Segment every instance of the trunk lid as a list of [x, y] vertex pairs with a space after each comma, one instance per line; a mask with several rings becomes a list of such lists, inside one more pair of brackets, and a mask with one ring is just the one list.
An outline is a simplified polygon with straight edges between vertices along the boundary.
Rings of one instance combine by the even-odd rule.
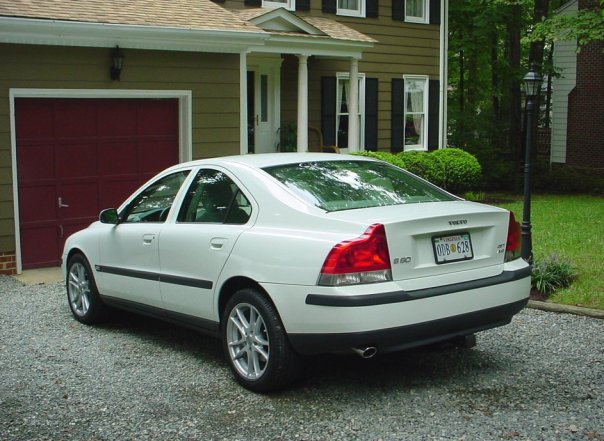
[[[509, 220], [509, 211], [500, 208], [464, 201], [452, 201], [450, 202], [435, 202], [342, 211], [330, 213], [330, 217], [357, 222], [361, 219], [368, 224], [381, 223], [385, 228], [392, 268], [393, 280], [398, 281], [456, 273], [455, 282], [500, 274], [504, 260]], [[477, 269], [491, 267], [486, 271], [473, 271]]]

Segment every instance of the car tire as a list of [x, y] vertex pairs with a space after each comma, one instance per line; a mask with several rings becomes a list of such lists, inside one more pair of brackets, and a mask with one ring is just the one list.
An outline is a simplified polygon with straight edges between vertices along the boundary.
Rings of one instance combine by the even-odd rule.
[[66, 284], [68, 303], [72, 313], [75, 319], [84, 324], [91, 325], [102, 322], [106, 317], [106, 308], [99, 295], [91, 268], [87, 260], [83, 255], [78, 253], [72, 256], [68, 261], [66, 279]]
[[255, 392], [264, 393], [277, 391], [289, 385], [298, 378], [301, 371], [301, 358], [291, 347], [284, 327], [275, 308], [266, 296], [254, 289], [246, 288], [236, 292], [228, 302], [223, 312], [221, 329], [224, 352], [237, 381], [245, 387]]

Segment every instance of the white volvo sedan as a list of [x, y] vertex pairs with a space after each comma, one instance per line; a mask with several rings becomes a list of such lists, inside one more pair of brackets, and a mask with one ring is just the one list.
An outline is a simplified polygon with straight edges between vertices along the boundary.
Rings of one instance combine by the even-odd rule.
[[62, 259], [69, 303], [75, 319], [90, 325], [105, 319], [113, 306], [171, 321], [221, 337], [228, 362], [237, 380], [252, 391], [265, 392], [285, 387], [297, 377], [301, 369], [301, 355], [355, 352], [365, 357], [434, 342], [472, 337], [476, 332], [505, 324], [528, 303], [531, 267], [519, 258], [520, 228], [510, 211], [464, 201], [397, 167], [368, 158], [333, 154], [293, 154], [242, 155], [179, 164], [162, 172], [138, 190], [117, 209], [104, 209], [98, 222], [68, 238]]

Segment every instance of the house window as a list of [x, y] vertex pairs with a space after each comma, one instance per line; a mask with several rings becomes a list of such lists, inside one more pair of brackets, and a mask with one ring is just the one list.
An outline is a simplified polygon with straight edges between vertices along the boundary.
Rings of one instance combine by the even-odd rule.
[[269, 8], [277, 8], [282, 7], [286, 9], [291, 11], [295, 11], [295, 0], [262, 0], [262, 7]]
[[[337, 73], [336, 117], [336, 145], [340, 148], [348, 148], [349, 119], [350, 85], [348, 73]], [[358, 106], [359, 132], [359, 147], [363, 149], [364, 143], [365, 111], [365, 74], [359, 74], [359, 84], [358, 88], [359, 92]]]
[[427, 4], [427, 0], [405, 0], [405, 21], [409, 22], [422, 23], [428, 23], [429, 21], [428, 13], [429, 9]]
[[360, 17], [365, 17], [365, 0], [337, 0], [337, 15], [349, 16]]
[[428, 76], [404, 76], [404, 150], [427, 150], [427, 120], [428, 98]]

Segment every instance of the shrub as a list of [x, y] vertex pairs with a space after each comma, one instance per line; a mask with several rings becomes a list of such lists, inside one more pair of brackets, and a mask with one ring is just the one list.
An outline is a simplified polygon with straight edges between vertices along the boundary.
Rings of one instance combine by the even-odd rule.
[[443, 187], [449, 191], [456, 193], [467, 191], [475, 188], [479, 185], [481, 177], [481, 167], [477, 159], [469, 153], [463, 150], [456, 148], [447, 148], [434, 151], [431, 155], [441, 162], [444, 172], [444, 180]]
[[370, 157], [387, 162], [396, 166], [406, 169], [405, 164], [394, 154], [387, 152], [362, 151], [361, 151], [357, 152], [352, 152], [353, 155]]
[[549, 257], [535, 261], [532, 270], [532, 288], [537, 290], [546, 298], [558, 289], [568, 287], [576, 276], [574, 272], [573, 266], [569, 260], [559, 258], [556, 253], [552, 253]]
[[535, 191], [545, 192], [555, 194], [584, 193], [598, 195], [604, 195], [604, 176], [598, 175], [592, 171], [583, 169], [576, 169], [571, 166], [562, 164], [550, 164], [549, 161], [537, 161], [534, 168], [534, 174], [532, 181]]
[[444, 169], [440, 161], [430, 153], [422, 152], [402, 152], [397, 154], [397, 157], [399, 157], [405, 165], [405, 169], [425, 179], [434, 184], [442, 187], [444, 185], [445, 181]]

